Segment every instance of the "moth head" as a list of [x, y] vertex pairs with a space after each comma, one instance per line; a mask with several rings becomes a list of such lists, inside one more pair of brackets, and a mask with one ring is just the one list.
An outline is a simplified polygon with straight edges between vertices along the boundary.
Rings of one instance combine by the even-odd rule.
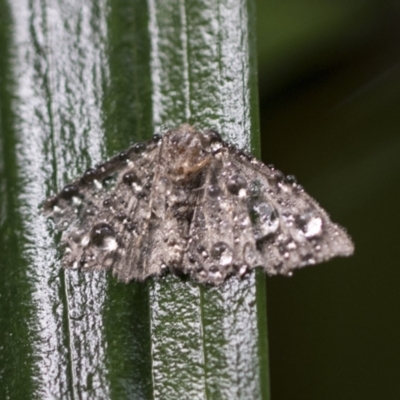
[[164, 165], [168, 165], [168, 170], [173, 179], [177, 181], [189, 179], [208, 165], [211, 159], [210, 145], [212, 141], [219, 140], [219, 135], [211, 131], [202, 132], [196, 131], [196, 129], [188, 124], [184, 124], [177, 128], [170, 130], [166, 135], [163, 150]]

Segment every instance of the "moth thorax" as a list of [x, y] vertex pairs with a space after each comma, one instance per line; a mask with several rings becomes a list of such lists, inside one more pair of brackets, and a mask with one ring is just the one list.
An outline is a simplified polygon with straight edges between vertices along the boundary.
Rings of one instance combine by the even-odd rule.
[[210, 154], [207, 148], [203, 135], [192, 127], [188, 125], [183, 125], [175, 130], [171, 130], [167, 135], [163, 150], [163, 157], [164, 165], [168, 165], [168, 172], [174, 180], [180, 181], [190, 179], [205, 167], [207, 166], [210, 160]]

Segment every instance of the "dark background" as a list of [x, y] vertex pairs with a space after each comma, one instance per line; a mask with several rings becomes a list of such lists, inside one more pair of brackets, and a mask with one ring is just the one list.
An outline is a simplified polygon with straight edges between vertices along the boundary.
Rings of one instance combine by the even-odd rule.
[[292, 278], [268, 278], [268, 312], [272, 399], [400, 399], [400, 56], [400, 1], [366, 0], [337, 1], [257, 0], [260, 109], [263, 160], [274, 164], [286, 173], [293, 173], [310, 194], [329, 212], [333, 220], [346, 227], [355, 242], [356, 252], [352, 258], [335, 260], [326, 264], [297, 271]]

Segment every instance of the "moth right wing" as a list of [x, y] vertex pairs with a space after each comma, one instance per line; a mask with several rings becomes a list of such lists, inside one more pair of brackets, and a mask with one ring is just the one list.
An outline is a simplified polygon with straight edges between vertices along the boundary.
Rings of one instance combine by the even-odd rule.
[[285, 176], [279, 171], [266, 165], [254, 158], [229, 148], [230, 157], [234, 166], [239, 169], [247, 184], [247, 203], [258, 251], [262, 256], [262, 265], [266, 272], [272, 275], [279, 274], [290, 275], [292, 271], [297, 268], [322, 262], [337, 256], [350, 256], [354, 250], [354, 246], [350, 238], [343, 228], [333, 223], [324, 209], [298, 185], [293, 176]]

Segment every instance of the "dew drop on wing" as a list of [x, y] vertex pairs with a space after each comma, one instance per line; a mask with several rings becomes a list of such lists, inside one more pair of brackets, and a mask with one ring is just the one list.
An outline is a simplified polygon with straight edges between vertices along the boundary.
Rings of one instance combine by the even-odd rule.
[[115, 247], [116, 243], [115, 237], [116, 235], [114, 230], [112, 226], [104, 222], [100, 222], [93, 226], [90, 233], [90, 238], [92, 243], [97, 246], [101, 248], [107, 248], [111, 250]]
[[78, 196], [79, 192], [79, 189], [77, 185], [73, 184], [69, 184], [69, 185], [64, 186], [60, 193], [60, 197], [61, 197], [66, 200], [69, 200], [76, 196]]
[[306, 225], [305, 224], [304, 234], [307, 238], [311, 238], [317, 236], [319, 236], [322, 232], [322, 219], [318, 217], [313, 217], [315, 218], [310, 219]]
[[91, 182], [96, 179], [97, 179], [99, 175], [99, 171], [97, 169], [93, 168], [90, 168], [86, 170], [80, 181], [83, 183], [87, 183]]
[[139, 154], [143, 152], [146, 148], [146, 147], [145, 143], [141, 142], [137, 143], [133, 146], [133, 149], [134, 153]]
[[238, 195], [240, 190], [246, 188], [247, 184], [244, 178], [239, 175], [234, 175], [229, 177], [226, 183], [227, 188], [230, 193], [236, 195]]
[[263, 202], [264, 203], [258, 203], [253, 206], [252, 210], [255, 214], [253, 216], [257, 230], [257, 239], [261, 239], [273, 234], [278, 230], [280, 222], [277, 214], [273, 207], [267, 203]]
[[218, 266], [214, 265], [211, 265], [209, 269], [209, 277], [213, 280], [217, 281], [221, 279], [222, 277], [222, 275], [220, 271]]
[[297, 183], [297, 180], [295, 176], [293, 175], [287, 175], [285, 179], [285, 182], [288, 184], [293, 185]]
[[153, 142], [157, 143], [161, 141], [162, 137], [160, 134], [154, 134], [152, 138]]
[[105, 189], [109, 191], [114, 188], [117, 182], [116, 177], [113, 175], [109, 175], [102, 180], [102, 184]]
[[85, 209], [85, 214], [88, 216], [95, 216], [97, 213], [98, 212], [97, 207], [93, 206], [90, 206]]
[[215, 199], [216, 199], [223, 193], [218, 185], [209, 185], [207, 189], [207, 192], [210, 198]]
[[296, 227], [301, 231], [306, 238], [310, 238], [318, 236], [322, 234], [322, 230], [323, 224], [321, 217], [310, 217], [309, 212], [307, 214], [295, 217]]
[[216, 243], [212, 246], [210, 253], [212, 258], [218, 262], [218, 264], [224, 267], [229, 265], [232, 263], [233, 257], [233, 252], [232, 250], [227, 243], [221, 241]]
[[106, 198], [103, 202], [103, 206], [107, 208], [108, 208], [112, 207], [113, 203], [112, 199], [110, 198]]
[[140, 180], [135, 172], [131, 171], [129, 171], [123, 175], [123, 182], [128, 185], [132, 185], [130, 184], [135, 183], [139, 184], [140, 182]]
[[118, 158], [119, 160], [125, 162], [123, 161], [128, 161], [129, 159], [129, 157], [128, 152], [124, 151], [123, 151], [118, 154]]
[[125, 220], [127, 217], [128, 216], [124, 213], [120, 211], [120, 213], [119, 211], [116, 215], [116, 219], [121, 222]]

